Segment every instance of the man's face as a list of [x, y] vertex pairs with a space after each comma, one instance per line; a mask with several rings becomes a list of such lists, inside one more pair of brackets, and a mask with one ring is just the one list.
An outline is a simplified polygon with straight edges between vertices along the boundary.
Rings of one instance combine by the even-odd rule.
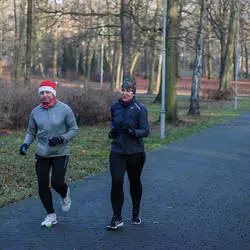
[[40, 101], [43, 103], [51, 103], [54, 98], [54, 94], [53, 96], [52, 92], [48, 91], [41, 91], [39, 97], [40, 95]]
[[122, 95], [122, 100], [126, 102], [128, 102], [133, 99], [134, 95], [133, 91], [130, 87], [129, 89], [122, 89], [122, 93], [121, 91]]

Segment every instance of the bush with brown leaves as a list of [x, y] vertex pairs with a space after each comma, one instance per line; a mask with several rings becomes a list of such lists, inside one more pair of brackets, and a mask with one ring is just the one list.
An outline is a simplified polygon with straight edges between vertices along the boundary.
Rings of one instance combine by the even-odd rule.
[[202, 95], [202, 99], [205, 100], [232, 100], [234, 95], [234, 91], [232, 89], [224, 90], [213, 89], [209, 89], [205, 91], [204, 92]]
[[[71, 107], [75, 115], [79, 125], [92, 125], [109, 120], [109, 111], [111, 103], [115, 100], [115, 95], [110, 91], [89, 89], [88, 91], [80, 88], [64, 87], [59, 85], [57, 89], [57, 99], [67, 104]], [[16, 86], [1, 86], [2, 94], [1, 92], [0, 107], [0, 129], [19, 129], [27, 127], [30, 113], [39, 103], [38, 90], [39, 85], [22, 86], [24, 85]]]

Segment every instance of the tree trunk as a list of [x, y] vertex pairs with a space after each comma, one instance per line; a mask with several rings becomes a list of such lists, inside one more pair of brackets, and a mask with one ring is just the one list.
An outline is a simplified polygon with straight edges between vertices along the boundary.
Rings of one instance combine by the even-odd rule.
[[239, 67], [240, 69], [240, 73], [244, 71], [244, 56], [243, 43], [241, 43], [241, 58]]
[[[233, 78], [235, 82], [236, 80], [236, 74], [237, 60], [236, 53], [237, 55], [236, 51], [236, 47], [233, 54]], [[238, 68], [239, 70], [239, 67]]]
[[[5, 32], [4, 26], [1, 22], [1, 25], [3, 25], [2, 30], [0, 30], [1, 35], [0, 46], [0, 61], [1, 59], [0, 64], [0, 78], [2, 78], [3, 77], [4, 79], [3, 61], [2, 58], [3, 60], [3, 54], [4, 42], [5, 36], [4, 38]], [[2, 15], [2, 10], [1, 13]]]
[[[226, 46], [225, 41], [225, 35], [222, 35], [220, 39], [221, 51], [220, 49], [221, 54], [220, 59], [220, 66], [219, 79], [223, 78], [222, 77], [223, 73], [225, 66], [224, 68], [225, 58], [225, 52], [226, 54], [225, 50]], [[221, 88], [221, 85], [218, 87]]]
[[174, 0], [168, 0], [168, 5], [167, 3], [168, 8], [167, 12], [168, 20], [167, 30], [166, 59], [166, 74], [165, 78], [166, 86], [166, 91], [165, 95], [166, 101], [166, 120], [172, 122], [177, 120], [177, 103], [176, 96], [177, 74], [177, 55], [176, 51], [178, 51], [177, 46], [176, 36], [178, 33], [178, 1]]
[[54, 44], [53, 59], [53, 78], [54, 80], [57, 79], [58, 65], [57, 66], [58, 52], [58, 31], [59, 27], [58, 26], [54, 32]]
[[25, 84], [29, 84], [30, 83], [31, 73], [31, 59], [32, 47], [31, 49], [32, 43], [32, 16], [33, 0], [28, 0], [27, 15], [27, 31], [26, 44], [26, 48], [25, 65], [25, 71], [24, 82]]
[[137, 51], [132, 61], [132, 63], [130, 71], [130, 74], [133, 78], [134, 74], [135, 67], [138, 61], [139, 57], [141, 54], [141, 52], [139, 51]]
[[204, 34], [205, 16], [205, 11], [206, 9], [205, 4], [205, 0], [201, 0], [200, 19], [199, 29], [198, 32], [196, 40], [196, 55], [195, 66], [193, 71], [192, 84], [190, 100], [190, 104], [188, 114], [193, 115], [200, 115], [199, 94], [200, 83], [200, 79], [202, 72], [202, 59], [203, 43], [204, 39], [203, 38]]
[[42, 55], [40, 46], [38, 43], [38, 51], [39, 65], [40, 71], [43, 79], [44, 77], [45, 79], [44, 68], [42, 61]]
[[17, 64], [19, 60], [19, 54], [20, 52], [18, 44], [18, 28], [17, 13], [17, 9], [16, 0], [14, 0], [14, 13], [15, 29], [15, 33], [14, 50], [14, 73], [15, 83], [17, 83], [19, 79], [19, 77], [17, 77], [17, 70], [18, 64]]
[[[203, 38], [203, 42], [202, 57], [202, 69], [201, 76], [206, 77], [208, 76], [208, 71], [207, 64], [208, 66], [207, 59], [206, 51], [205, 47], [207, 46], [205, 46], [207, 39], [204, 35]], [[204, 31], [205, 33], [205, 30]]]
[[146, 72], [144, 78], [146, 81], [148, 86], [148, 82], [150, 74], [150, 62], [152, 59], [149, 54], [150, 54], [150, 52], [149, 48], [146, 47], [145, 50], [145, 55], [147, 56], [144, 56], [144, 62], [146, 70], [144, 71]]
[[85, 86], [86, 88], [90, 80], [91, 72], [92, 55], [91, 44], [91, 38], [88, 42], [88, 44], [86, 50], [86, 72], [85, 77], [86, 75], [86, 80], [87, 80], [85, 84], [87, 85]]
[[228, 39], [225, 53], [224, 64], [224, 69], [222, 73], [222, 75], [220, 79], [220, 90], [227, 90], [232, 87], [231, 86], [232, 76], [233, 64], [233, 60], [235, 44], [236, 33], [237, 15], [237, 8], [236, 3], [232, 0], [231, 6], [231, 10], [229, 26], [228, 31], [229, 29]]
[[[24, 38], [25, 20], [25, 12], [26, 2], [25, 0], [21, 0], [20, 5], [19, 29], [19, 33], [18, 31], [18, 27], [17, 30], [15, 32], [16, 34], [15, 39], [17, 39], [15, 42], [15, 58], [14, 72], [15, 82], [17, 83], [21, 75], [21, 55], [23, 50], [22, 50], [24, 42]], [[19, 25], [17, 24], [16, 24], [17, 26]], [[17, 20], [16, 21], [17, 23]]]
[[155, 50], [155, 46], [152, 46], [152, 58], [151, 62], [152, 61], [150, 65], [149, 80], [148, 89], [147, 93], [149, 94], [153, 94], [154, 93], [155, 77], [155, 69], [156, 61]]
[[112, 70], [111, 68], [112, 75], [110, 87], [112, 90], [115, 89], [115, 85], [116, 81], [117, 70], [118, 66], [115, 65], [118, 65], [118, 50], [117, 46], [118, 48], [117, 38], [115, 41], [114, 48], [113, 57], [112, 62], [113, 60]]
[[[181, 77], [180, 76], [179, 68], [180, 56], [180, 52], [179, 43], [180, 39], [178, 36], [178, 39], [176, 39], [177, 46], [176, 47], [176, 51], [177, 57], [176, 61], [177, 65], [176, 66], [176, 70], [177, 78]], [[182, 23], [182, 17], [183, 7], [184, 1], [176, 1], [179, 2], [178, 13], [178, 27], [181, 27]], [[177, 35], [179, 36], [179, 34]]]
[[[160, 102], [161, 98], [161, 90], [162, 74], [162, 53], [159, 54], [158, 65], [157, 80], [156, 87], [156, 91], [157, 95], [154, 101], [156, 104], [156, 102]], [[160, 10], [164, 8], [163, 5], [163, 1], [159, 0], [157, 0], [157, 8], [156, 12], [158, 16], [158, 10]], [[163, 45], [163, 36], [160, 36], [159, 39], [161, 42], [161, 49]], [[180, 21], [180, 18], [177, 20]]]
[[120, 90], [121, 81], [122, 75], [122, 45], [120, 45], [118, 57], [117, 71], [116, 80], [116, 90]]
[[[113, 69], [114, 60], [115, 50], [115, 45], [111, 45], [113, 46], [110, 48], [106, 48], [103, 50], [104, 51], [104, 55], [103, 55], [105, 59], [108, 66], [110, 72], [112, 73]], [[104, 45], [102, 42], [101, 45], [100, 52], [101, 50], [102, 52], [102, 45], [104, 49]], [[100, 60], [101, 58], [101, 52], [100, 53]]]
[[212, 79], [213, 77], [213, 71], [212, 60], [211, 45], [211, 26], [209, 25], [207, 30], [208, 34], [207, 49], [207, 65], [208, 75], [208, 79]]
[[161, 81], [162, 69], [162, 54], [160, 54], [159, 57], [158, 69], [157, 76], [156, 91], [157, 95], [160, 94]]
[[[90, 80], [91, 76], [92, 69], [91, 68], [93, 55], [94, 53], [92, 47], [92, 40], [93, 39], [89, 38], [87, 43], [86, 58], [86, 67], [85, 65], [86, 70], [85, 77], [86, 75], [86, 80], [84, 85], [86, 89], [88, 88], [88, 84]], [[91, 12], [94, 8], [94, 0], [91, 0], [89, 3], [89, 8]], [[92, 21], [92, 16], [90, 16], [90, 27], [92, 27], [93, 19]]]
[[123, 72], [123, 68], [121, 65], [121, 69], [119, 83], [119, 91], [121, 88], [121, 84], [123, 80], [124, 73]]
[[245, 77], [248, 78], [249, 74], [249, 57], [248, 50], [246, 42], [245, 43], [245, 66], [246, 70]]
[[129, 6], [129, 1], [127, 0], [121, 0], [121, 11], [120, 15], [121, 21], [121, 31], [122, 51], [122, 62], [123, 72], [124, 78], [130, 78], [131, 60], [131, 48], [132, 34], [132, 30], [131, 23], [132, 25]]

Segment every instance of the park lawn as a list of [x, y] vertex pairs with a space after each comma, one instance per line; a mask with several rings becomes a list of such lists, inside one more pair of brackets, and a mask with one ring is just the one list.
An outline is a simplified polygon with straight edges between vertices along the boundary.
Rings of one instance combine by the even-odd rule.
[[[153, 97], [142, 96], [138, 98], [147, 107], [151, 128], [151, 132], [149, 137], [145, 139], [145, 146], [146, 150], [150, 150], [158, 148], [165, 144], [172, 142], [219, 123], [225, 120], [239, 116], [240, 113], [250, 110], [250, 98], [239, 98], [239, 107], [236, 113], [233, 109], [233, 101], [223, 101], [211, 102], [205, 101], [201, 102], [201, 117], [191, 117], [186, 115], [189, 103], [187, 98], [178, 98], [178, 115], [180, 120], [177, 124], [166, 124], [166, 135], [164, 139], [159, 139], [159, 120], [160, 104], [152, 103]], [[34, 158], [35, 144], [32, 145], [28, 151], [28, 155], [23, 157], [19, 155], [19, 148], [23, 141], [26, 132], [24, 131], [1, 131], [0, 136], [1, 140], [0, 145], [0, 207], [9, 204], [9, 203], [32, 195], [37, 195], [37, 184], [35, 172], [35, 162]], [[67, 181], [70, 182], [87, 176], [96, 174], [103, 169], [108, 167], [108, 159], [110, 148], [110, 141], [107, 136], [109, 128], [109, 122], [92, 127], [88, 126], [80, 127], [78, 137], [71, 143], [71, 151], [70, 162], [67, 173]]]

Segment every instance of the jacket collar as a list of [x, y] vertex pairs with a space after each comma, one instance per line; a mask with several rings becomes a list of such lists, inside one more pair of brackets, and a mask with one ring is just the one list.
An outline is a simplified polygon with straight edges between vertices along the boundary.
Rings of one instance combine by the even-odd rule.
[[134, 104], [134, 100], [135, 98], [132, 99], [128, 102], [123, 101], [121, 98], [118, 100], [121, 105], [125, 107], [132, 106], [130, 105]]

